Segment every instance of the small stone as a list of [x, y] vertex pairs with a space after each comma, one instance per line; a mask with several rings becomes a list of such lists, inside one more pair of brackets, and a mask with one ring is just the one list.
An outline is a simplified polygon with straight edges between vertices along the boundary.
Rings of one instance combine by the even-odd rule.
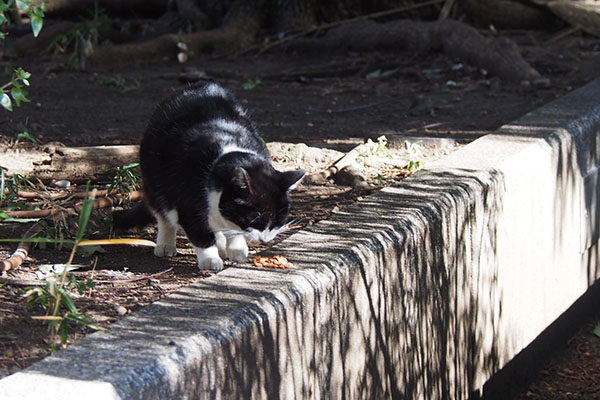
[[354, 187], [358, 190], [370, 190], [374, 188], [368, 183], [369, 182], [363, 181]]
[[120, 305], [116, 307], [116, 309], [117, 313], [122, 316], [127, 314], [128, 310], [124, 307]]
[[183, 52], [179, 52], [177, 55], [178, 62], [183, 64], [183, 63], [187, 62], [189, 58], [187, 53]]
[[350, 186], [354, 187], [358, 186], [362, 182], [366, 181], [366, 179], [361, 173], [358, 169], [352, 166], [346, 166], [339, 171], [335, 174], [334, 179], [335, 183], [342, 186]]
[[53, 181], [53, 185], [57, 187], [63, 188], [67, 188], [71, 186], [71, 182], [67, 180], [59, 180], [54, 182]]

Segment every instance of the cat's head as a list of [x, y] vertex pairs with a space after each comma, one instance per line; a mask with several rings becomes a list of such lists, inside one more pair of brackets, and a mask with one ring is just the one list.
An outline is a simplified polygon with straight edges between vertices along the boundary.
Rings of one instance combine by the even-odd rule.
[[[214, 191], [210, 214], [213, 221], [208, 221], [213, 229], [227, 230], [228, 225], [232, 230], [243, 231], [250, 240], [266, 242], [272, 240], [287, 224], [290, 204], [289, 193], [300, 181], [305, 174], [303, 170], [281, 172], [276, 170], [265, 160], [259, 157], [245, 157], [243, 161], [238, 160], [234, 163], [222, 165], [218, 175], [218, 191]], [[218, 201], [218, 215], [216, 215], [216, 205]], [[220, 219], [220, 223], [216, 223], [216, 219]]]

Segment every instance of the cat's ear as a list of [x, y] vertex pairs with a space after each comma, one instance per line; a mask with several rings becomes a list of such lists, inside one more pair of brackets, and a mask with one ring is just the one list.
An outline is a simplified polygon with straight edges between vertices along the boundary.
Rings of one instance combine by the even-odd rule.
[[250, 186], [250, 182], [248, 173], [244, 168], [240, 167], [235, 167], [233, 171], [232, 183], [236, 186], [241, 189], [247, 190]]
[[282, 186], [286, 188], [287, 191], [291, 191], [298, 185], [305, 174], [305, 170], [296, 170], [294, 171], [287, 171], [281, 173], [282, 179]]

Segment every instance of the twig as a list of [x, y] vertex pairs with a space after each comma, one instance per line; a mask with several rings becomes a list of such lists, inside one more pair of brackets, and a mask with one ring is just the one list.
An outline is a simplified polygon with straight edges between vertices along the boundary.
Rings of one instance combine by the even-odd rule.
[[[369, 14], [353, 18], [320, 25], [285, 37], [281, 39], [263, 46], [256, 55], [260, 55], [272, 48], [293, 40], [309, 35], [313, 33], [334, 28], [364, 20], [373, 19], [389, 16], [400, 13], [426, 7], [444, 2], [447, 0], [432, 0], [423, 3], [400, 7], [388, 10]], [[246, 50], [243, 54], [253, 50], [255, 47]]]
[[581, 30], [581, 27], [577, 26], [573, 27], [571, 27], [564, 30], [560, 32], [551, 38], [547, 40], [544, 44], [546, 45], [551, 44], [560, 40], [566, 37], [576, 33]]

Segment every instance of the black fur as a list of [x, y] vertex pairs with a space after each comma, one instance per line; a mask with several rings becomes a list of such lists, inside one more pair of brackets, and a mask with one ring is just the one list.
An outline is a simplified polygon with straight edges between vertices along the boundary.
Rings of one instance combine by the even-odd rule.
[[[163, 101], [152, 115], [140, 147], [140, 162], [142, 171], [146, 205], [115, 213], [114, 218], [115, 227], [122, 229], [147, 224], [154, 219], [152, 213], [164, 216], [171, 210], [176, 210], [179, 224], [196, 247], [207, 248], [215, 243], [214, 233], [208, 222], [209, 205], [208, 198], [210, 193], [222, 192], [219, 204], [220, 213], [227, 220], [232, 222], [244, 231], [256, 230], [261, 231], [282, 227], [287, 221], [289, 206], [288, 190], [303, 177], [304, 171], [279, 172], [272, 167], [268, 150], [245, 112], [229, 92], [216, 84], [212, 83], [201, 86], [188, 88]], [[230, 149], [224, 155], [223, 149]]]

